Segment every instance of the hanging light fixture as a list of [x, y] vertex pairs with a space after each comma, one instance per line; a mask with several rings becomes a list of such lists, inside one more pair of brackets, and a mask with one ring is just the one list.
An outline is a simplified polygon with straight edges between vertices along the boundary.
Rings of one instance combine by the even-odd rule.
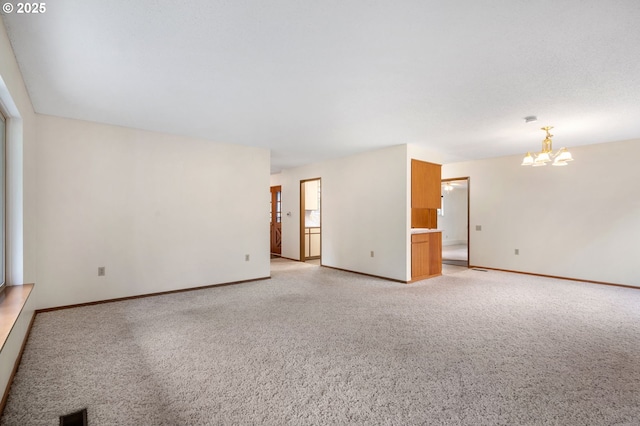
[[557, 153], [553, 153], [552, 148], [552, 142], [551, 138], [554, 137], [548, 131], [554, 127], [548, 126], [540, 128], [546, 132], [546, 136], [542, 143], [542, 151], [534, 155], [529, 152], [527, 154], [524, 158], [521, 165], [526, 166], [534, 166], [532, 167], [544, 166], [553, 159], [552, 166], [566, 166], [568, 162], [573, 160], [572, 156], [566, 148], [561, 148]]
[[445, 192], [451, 192], [454, 188], [454, 187], [451, 183], [447, 182], [445, 183], [444, 183], [442, 187]]

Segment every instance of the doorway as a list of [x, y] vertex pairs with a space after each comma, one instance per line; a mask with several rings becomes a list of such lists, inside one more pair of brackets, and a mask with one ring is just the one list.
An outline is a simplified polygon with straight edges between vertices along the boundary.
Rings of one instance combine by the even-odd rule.
[[310, 261], [321, 264], [321, 178], [305, 180], [300, 181], [300, 260], [305, 262]]
[[442, 231], [442, 263], [452, 265], [469, 267], [469, 177], [442, 179], [442, 199], [441, 208], [438, 213], [438, 221], [439, 227]]
[[270, 225], [271, 257], [277, 257], [281, 256], [282, 230], [282, 195], [281, 186], [272, 186], [270, 189], [271, 194], [270, 209]]

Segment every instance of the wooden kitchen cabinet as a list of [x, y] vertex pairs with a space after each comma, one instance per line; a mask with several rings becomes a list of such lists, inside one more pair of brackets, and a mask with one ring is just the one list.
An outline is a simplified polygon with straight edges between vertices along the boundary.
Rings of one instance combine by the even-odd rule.
[[439, 209], [441, 205], [441, 165], [412, 159], [411, 162], [411, 207], [418, 209]]
[[412, 234], [411, 239], [411, 281], [415, 281], [441, 275], [442, 271], [442, 232], [430, 232], [428, 233]]
[[434, 229], [438, 228], [437, 223], [437, 209], [424, 209], [412, 208], [411, 211], [412, 214], [411, 219], [411, 228], [423, 228]]

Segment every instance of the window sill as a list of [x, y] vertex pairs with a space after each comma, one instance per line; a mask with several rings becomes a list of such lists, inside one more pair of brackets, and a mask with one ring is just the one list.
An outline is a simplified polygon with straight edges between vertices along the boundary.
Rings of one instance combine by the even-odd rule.
[[10, 286], [6, 286], [0, 295], [0, 352], [1, 352], [22, 310], [28, 299], [35, 284], [23, 284], [25, 285]]

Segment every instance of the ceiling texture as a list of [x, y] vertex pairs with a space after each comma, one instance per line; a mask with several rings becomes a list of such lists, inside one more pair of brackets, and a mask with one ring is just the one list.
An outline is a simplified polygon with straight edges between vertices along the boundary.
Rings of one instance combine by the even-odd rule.
[[[444, 163], [515, 154], [540, 149], [545, 124], [554, 126], [554, 148], [640, 138], [640, 0], [312, 0], [54, 0], [46, 3], [45, 14], [1, 14], [36, 112], [52, 115], [272, 149], [272, 171], [388, 146], [411, 143], [441, 152]], [[539, 121], [525, 125], [524, 116], [536, 115]]]

